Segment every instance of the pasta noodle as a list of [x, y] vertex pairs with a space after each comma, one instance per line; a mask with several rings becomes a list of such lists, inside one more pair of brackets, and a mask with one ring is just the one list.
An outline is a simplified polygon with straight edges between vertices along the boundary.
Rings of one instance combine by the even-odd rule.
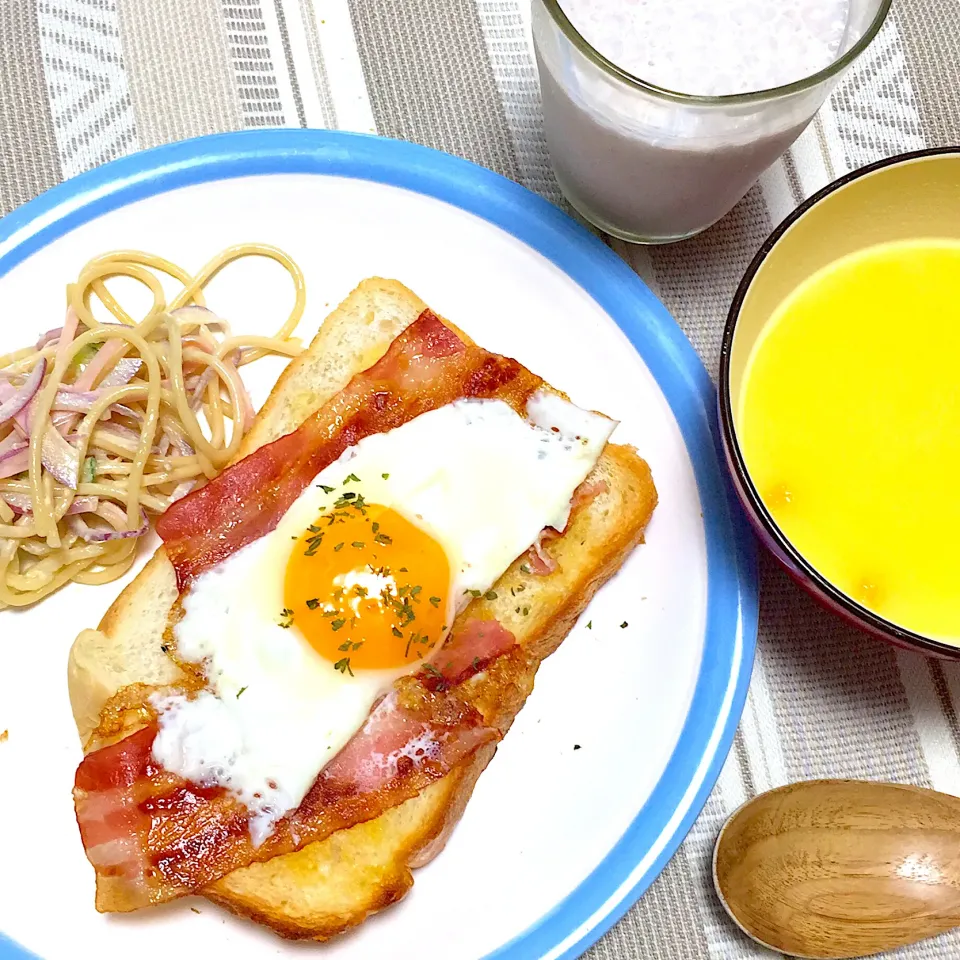
[[[107, 583], [125, 574], [135, 560], [137, 539], [147, 531], [148, 516], [162, 513], [170, 504], [217, 474], [236, 454], [255, 413], [238, 368], [267, 355], [296, 356], [302, 347], [293, 334], [305, 308], [305, 286], [301, 269], [283, 252], [267, 245], [245, 244], [225, 249], [194, 275], [164, 258], [133, 250], [116, 251], [91, 260], [67, 289], [67, 311], [63, 326], [42, 336], [36, 345], [0, 357], [0, 608], [32, 605], [71, 581], [87, 584]], [[287, 269], [296, 293], [292, 309], [273, 337], [234, 335], [229, 324], [207, 308], [204, 287], [227, 265], [249, 256], [268, 257]], [[106, 281], [124, 276], [146, 287], [153, 303], [139, 320], [110, 291]], [[168, 301], [161, 278], [164, 274], [180, 287]], [[113, 316], [103, 323], [93, 314], [94, 299]]]

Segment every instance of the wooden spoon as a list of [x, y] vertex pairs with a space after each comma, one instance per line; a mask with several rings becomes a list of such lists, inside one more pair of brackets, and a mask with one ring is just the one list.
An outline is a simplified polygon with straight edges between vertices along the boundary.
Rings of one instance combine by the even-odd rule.
[[719, 834], [714, 853], [714, 882], [721, 902], [736, 924], [759, 943], [793, 956], [811, 958], [846, 958], [866, 956], [903, 946], [960, 926], [960, 799], [932, 790], [894, 784], [845, 780], [814, 780], [775, 789], [750, 800], [730, 817]]

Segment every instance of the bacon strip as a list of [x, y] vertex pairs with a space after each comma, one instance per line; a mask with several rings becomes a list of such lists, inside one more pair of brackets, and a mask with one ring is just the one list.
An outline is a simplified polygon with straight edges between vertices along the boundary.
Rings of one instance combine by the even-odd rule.
[[609, 485], [606, 480], [591, 480], [588, 478], [581, 483], [575, 490], [571, 499], [571, 512], [590, 503], [598, 496], [609, 491]]
[[151, 752], [157, 726], [151, 725], [116, 743], [87, 755], [78, 768], [75, 779], [74, 794], [76, 813], [82, 841], [89, 860], [96, 869], [99, 889], [101, 877], [113, 878], [139, 902], [150, 903], [164, 899], [153, 888], [150, 876], [151, 863], [141, 854], [147, 843], [150, 824], [139, 806], [156, 791], [175, 787], [179, 779], [160, 770], [152, 763]]
[[[543, 550], [543, 545], [562, 534], [551, 527], [545, 527], [538, 536], [527, 552], [527, 564], [532, 574], [540, 576], [548, 575], [559, 568], [559, 564]], [[588, 480], [583, 481], [576, 489], [571, 499], [571, 513], [586, 506], [601, 494], [609, 490], [609, 486], [605, 480]]]
[[449, 637], [445, 643], [434, 655], [426, 674], [421, 677], [422, 682], [431, 690], [442, 690], [463, 682], [482, 670], [495, 659], [512, 648], [516, 642], [514, 635], [495, 619], [470, 618]]
[[234, 869], [284, 853], [376, 816], [416, 794], [486, 744], [499, 740], [500, 732], [486, 725], [478, 712], [455, 697], [438, 694], [408, 676], [374, 708], [363, 727], [321, 773], [299, 807], [277, 823], [274, 832], [257, 848], [250, 839], [248, 809], [220, 787], [201, 787], [163, 770], [152, 760], [152, 745], [158, 729], [155, 722], [117, 743], [88, 754], [78, 768], [73, 792], [83, 845], [98, 875], [98, 910], [130, 910], [194, 892]]
[[544, 543], [562, 535], [551, 527], [546, 527], [541, 530], [536, 539], [529, 549], [527, 555], [527, 563], [532, 574], [540, 576], [548, 575], [559, 568], [559, 564], [543, 550]]
[[464, 343], [428, 309], [394, 341], [384, 356], [371, 368], [355, 376], [343, 390], [306, 420], [298, 429], [261, 448], [230, 467], [210, 483], [170, 506], [156, 526], [176, 571], [179, 589], [183, 591], [199, 574], [271, 530], [315, 475], [364, 437], [393, 429], [424, 413], [463, 398], [501, 398], [522, 413], [528, 398], [543, 382], [516, 361]]

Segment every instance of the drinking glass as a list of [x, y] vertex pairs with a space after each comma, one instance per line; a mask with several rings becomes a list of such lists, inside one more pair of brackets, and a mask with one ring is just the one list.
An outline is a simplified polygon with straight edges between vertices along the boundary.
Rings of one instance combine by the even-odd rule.
[[701, 232], [726, 214], [806, 127], [846, 69], [873, 41], [887, 14], [892, 0], [850, 0], [847, 27], [838, 57], [827, 67], [807, 78], [769, 90], [724, 96], [692, 96], [661, 88], [619, 68], [589, 44], [568, 19], [557, 0], [532, 0], [533, 38], [541, 82], [546, 139], [559, 185], [576, 211], [604, 231], [631, 242], [652, 244], [676, 241]]

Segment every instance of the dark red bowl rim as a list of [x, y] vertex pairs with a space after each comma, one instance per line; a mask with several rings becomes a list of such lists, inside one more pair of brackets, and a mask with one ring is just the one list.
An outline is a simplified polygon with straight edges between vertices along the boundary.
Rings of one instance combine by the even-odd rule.
[[743, 302], [755, 276], [768, 255], [788, 229], [810, 209], [836, 190], [875, 171], [925, 157], [944, 155], [960, 155], [960, 146], [944, 146], [909, 152], [881, 160], [846, 174], [832, 182], [807, 199], [782, 221], [764, 242], [751, 262], [739, 284], [728, 313], [721, 346], [718, 395], [722, 436], [740, 488], [748, 501], [746, 506], [768, 535], [795, 567], [814, 587], [853, 619], [860, 622], [873, 633], [883, 636], [895, 643], [942, 657], [960, 660], [960, 646], [934, 640], [899, 626], [864, 607], [838, 589], [811, 566], [782, 532], [763, 503], [747, 470], [741, 451], [734, 423], [730, 390], [730, 362], [733, 340]]

